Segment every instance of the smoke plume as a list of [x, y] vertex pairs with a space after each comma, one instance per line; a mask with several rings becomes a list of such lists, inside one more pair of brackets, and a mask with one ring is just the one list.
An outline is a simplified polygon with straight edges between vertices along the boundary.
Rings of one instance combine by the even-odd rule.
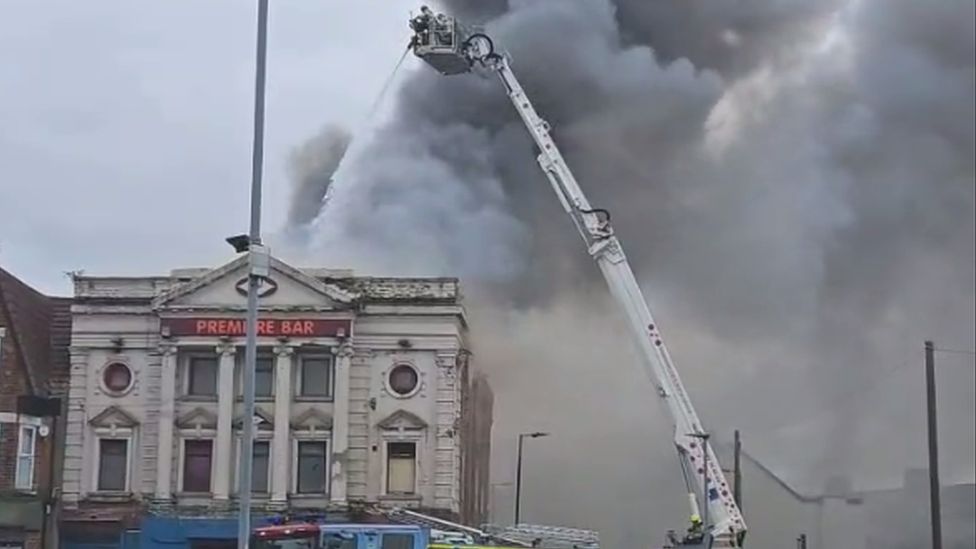
[[298, 228], [309, 225], [318, 215], [332, 183], [333, 176], [346, 152], [351, 140], [351, 134], [343, 128], [336, 126], [326, 126], [320, 133], [295, 150], [291, 158], [290, 173], [293, 186], [289, 206], [287, 220], [288, 228]]
[[[498, 46], [511, 52], [515, 70], [538, 109], [553, 125], [555, 137], [592, 202], [608, 209], [704, 419], [720, 439], [741, 428], [752, 453], [807, 491], [817, 492], [830, 474], [852, 475], [858, 487], [897, 483], [905, 466], [924, 463], [919, 368], [923, 338], [970, 350], [974, 343], [974, 6], [973, 1], [841, 0], [716, 3], [703, 0], [455, 0], [446, 9], [482, 21]], [[510, 481], [512, 440], [520, 430], [550, 429], [553, 437], [533, 442], [525, 519], [599, 527], [610, 547], [640, 547], [684, 514], [668, 428], [599, 277], [535, 162], [530, 139], [493, 74], [443, 77], [420, 65], [401, 83], [392, 120], [380, 128], [338, 184], [332, 205], [317, 218], [311, 253], [374, 273], [460, 275], [469, 291], [478, 362], [489, 370], [498, 395], [495, 482]], [[946, 370], [944, 427], [958, 434], [944, 453], [950, 477], [973, 480], [973, 378], [971, 366]], [[326, 162], [299, 180], [326, 183], [331, 173]], [[304, 222], [311, 215], [304, 208], [292, 218]], [[323, 184], [306, 185], [320, 199]]]

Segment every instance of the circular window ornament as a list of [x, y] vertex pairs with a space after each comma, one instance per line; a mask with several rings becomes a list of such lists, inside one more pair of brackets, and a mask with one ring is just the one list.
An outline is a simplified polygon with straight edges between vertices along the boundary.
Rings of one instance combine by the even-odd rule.
[[125, 392], [131, 387], [133, 378], [132, 373], [128, 366], [122, 363], [116, 362], [107, 365], [104, 369], [102, 375], [103, 386], [110, 392], [116, 394], [120, 394]]
[[389, 389], [395, 396], [402, 397], [408, 397], [417, 392], [420, 384], [420, 377], [418, 372], [413, 366], [406, 364], [400, 364], [393, 367], [389, 372], [387, 381]]

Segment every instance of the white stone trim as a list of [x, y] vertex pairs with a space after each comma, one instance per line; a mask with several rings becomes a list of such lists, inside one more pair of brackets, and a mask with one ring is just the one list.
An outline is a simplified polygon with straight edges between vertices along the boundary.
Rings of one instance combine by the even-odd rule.
[[336, 351], [332, 366], [333, 435], [332, 460], [330, 495], [331, 501], [339, 503], [347, 502], [348, 490], [350, 410], [349, 392], [351, 361], [355, 351], [350, 343], [344, 342]]
[[212, 462], [227, 464], [227, 469], [215, 469], [211, 477], [211, 489], [215, 499], [225, 500], [229, 498], [230, 492], [230, 481], [232, 474], [233, 449], [232, 445], [233, 429], [234, 397], [234, 379], [236, 367], [236, 347], [230, 344], [216, 346], [215, 350], [218, 357], [218, 374], [217, 378], [218, 406], [217, 433], [212, 455]]
[[[393, 361], [388, 368], [383, 371], [382, 375], [384, 391], [390, 396], [399, 400], [406, 400], [415, 396], [426, 388], [426, 374], [412, 359], [397, 357]], [[398, 393], [390, 384], [390, 376], [395, 369], [402, 366], [412, 368], [416, 376], [417, 380], [416, 386], [409, 392], [405, 394]]]
[[[123, 397], [131, 392], [136, 385], [137, 381], [135, 371], [126, 357], [119, 355], [111, 355], [98, 369], [96, 373], [98, 385], [105, 395], [116, 398]], [[115, 364], [119, 364], [123, 366], [128, 370], [130, 378], [127, 386], [119, 392], [108, 387], [105, 382], [105, 373], [108, 367]]]
[[288, 345], [280, 345], [275, 348], [275, 380], [274, 418], [272, 448], [272, 462], [271, 499], [278, 504], [287, 502], [289, 487], [292, 483], [289, 478], [289, 469], [290, 459], [289, 455], [290, 441], [291, 392], [292, 380], [293, 348]]
[[157, 452], [157, 462], [155, 496], [159, 500], [169, 499], [172, 494], [172, 471], [174, 435], [177, 364], [177, 349], [175, 345], [165, 344], [160, 349], [162, 356], [161, 367], [161, 378], [160, 407], [158, 411]]

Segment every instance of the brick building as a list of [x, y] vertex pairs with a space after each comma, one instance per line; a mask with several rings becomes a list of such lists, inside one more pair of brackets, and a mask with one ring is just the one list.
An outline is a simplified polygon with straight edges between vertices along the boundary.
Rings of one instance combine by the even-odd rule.
[[247, 255], [215, 269], [183, 269], [166, 276], [138, 278], [76, 276], [63, 492], [62, 539], [67, 547], [88, 544], [194, 547], [199, 539], [228, 541], [236, 537], [237, 468], [242, 422], [254, 421], [256, 433], [251, 484], [257, 516], [290, 511], [345, 512], [361, 503], [406, 506], [473, 523], [484, 520], [487, 508], [492, 396], [483, 378], [475, 372], [467, 342], [467, 323], [456, 279], [357, 278], [347, 271], [295, 268], [272, 258], [272, 275], [261, 285], [255, 417], [242, 418], [242, 381]]
[[56, 399], [63, 390], [67, 371], [67, 342], [70, 332], [70, 301], [43, 295], [0, 268], [0, 548], [26, 548], [53, 547], [56, 543], [56, 522], [55, 487], [59, 481], [56, 451], [62, 430], [57, 422], [61, 401]]

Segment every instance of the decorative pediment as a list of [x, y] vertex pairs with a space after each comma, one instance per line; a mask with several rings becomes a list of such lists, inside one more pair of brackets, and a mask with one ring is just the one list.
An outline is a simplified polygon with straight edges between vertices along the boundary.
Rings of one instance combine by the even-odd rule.
[[[273, 416], [260, 408], [256, 408], [253, 418], [254, 425], [259, 430], [273, 430], [274, 421]], [[242, 429], [244, 416], [240, 415], [234, 420], [234, 425], [235, 429]]]
[[181, 429], [193, 429], [197, 428], [204, 429], [215, 429], [217, 425], [217, 416], [208, 410], [203, 408], [195, 408], [177, 419], [176, 424]]
[[427, 428], [428, 424], [420, 417], [410, 412], [403, 410], [398, 410], [377, 423], [379, 428], [385, 430], [392, 430], [396, 431], [405, 430], [421, 430]]
[[[248, 254], [244, 254], [233, 261], [186, 282], [177, 285], [157, 297], [153, 302], [154, 309], [209, 308], [242, 308], [246, 303], [248, 264]], [[270, 261], [271, 275], [258, 289], [262, 308], [277, 308], [298, 307], [325, 310], [346, 308], [356, 300], [357, 295], [311, 276], [272, 257]]]
[[312, 407], [292, 420], [291, 425], [292, 429], [299, 430], [308, 430], [312, 429], [319, 430], [330, 430], [333, 424], [333, 420], [331, 416], [315, 408]]
[[90, 425], [99, 428], [134, 428], [140, 424], [134, 417], [117, 406], [110, 406], [89, 420]]

